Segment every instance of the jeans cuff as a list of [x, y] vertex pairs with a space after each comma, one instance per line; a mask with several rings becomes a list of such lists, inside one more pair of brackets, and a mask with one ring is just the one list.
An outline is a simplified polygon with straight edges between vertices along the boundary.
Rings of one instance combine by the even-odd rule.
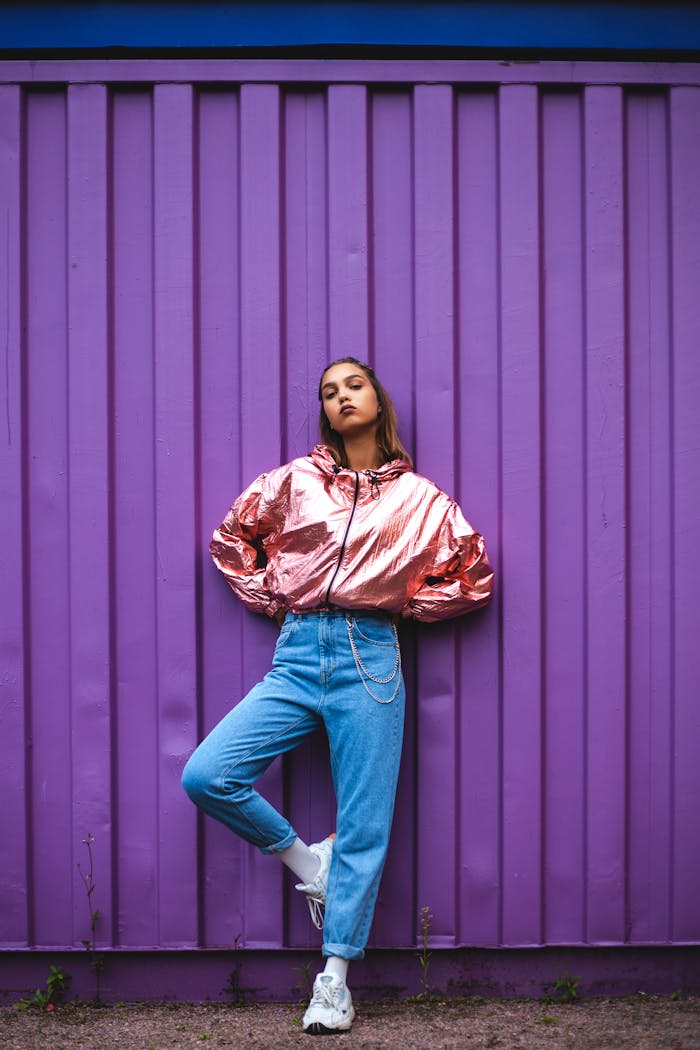
[[291, 828], [290, 832], [280, 841], [269, 846], [264, 846], [260, 847], [261, 852], [267, 854], [278, 853], [286, 849], [293, 844], [297, 837], [297, 833]]
[[354, 947], [349, 945], [333, 943], [323, 943], [322, 954], [325, 957], [339, 957], [348, 960], [358, 960], [364, 958], [365, 953], [363, 949]]

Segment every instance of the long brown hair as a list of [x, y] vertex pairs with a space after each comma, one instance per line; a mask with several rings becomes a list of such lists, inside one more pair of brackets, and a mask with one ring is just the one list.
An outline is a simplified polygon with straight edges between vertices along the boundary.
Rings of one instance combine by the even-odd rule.
[[323, 407], [322, 392], [323, 378], [328, 370], [335, 365], [347, 363], [358, 367], [371, 383], [376, 394], [380, 411], [376, 435], [377, 445], [384, 463], [397, 459], [404, 459], [413, 467], [412, 459], [399, 439], [396, 413], [389, 394], [377, 378], [373, 369], [368, 365], [349, 355], [332, 362], [324, 369], [319, 382], [318, 396], [321, 403], [319, 424], [322, 442], [328, 447], [340, 467], [348, 467], [348, 462], [342, 437], [332, 429]]

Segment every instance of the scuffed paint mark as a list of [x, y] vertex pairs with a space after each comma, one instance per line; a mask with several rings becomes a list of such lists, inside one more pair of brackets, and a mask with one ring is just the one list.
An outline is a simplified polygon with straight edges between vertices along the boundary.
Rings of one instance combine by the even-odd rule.
[[600, 396], [601, 408], [601, 415], [599, 431], [599, 438], [602, 439], [605, 433], [608, 419], [608, 413], [602, 388], [598, 385], [598, 391]]

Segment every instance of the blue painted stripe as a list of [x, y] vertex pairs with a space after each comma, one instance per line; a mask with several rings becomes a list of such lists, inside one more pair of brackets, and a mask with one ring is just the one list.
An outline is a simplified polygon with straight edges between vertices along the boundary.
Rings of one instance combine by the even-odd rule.
[[700, 48], [700, 7], [694, 3], [608, 3], [438, 2], [434, 3], [356, 2], [323, 3], [308, 2], [276, 2], [129, 3], [125, 2], [44, 4], [37, 3], [3, 4], [0, 8], [0, 50], [122, 47], [183, 48], [275, 47], [326, 45], [375, 46], [379, 45], [494, 48], [589, 49], [686, 51]]

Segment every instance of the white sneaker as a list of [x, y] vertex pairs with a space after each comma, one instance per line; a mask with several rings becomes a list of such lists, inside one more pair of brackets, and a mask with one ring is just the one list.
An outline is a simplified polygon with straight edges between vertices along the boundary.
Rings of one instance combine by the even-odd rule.
[[350, 1030], [355, 1015], [350, 992], [343, 980], [337, 974], [324, 973], [317, 975], [314, 982], [312, 998], [303, 1018], [303, 1031], [315, 1035], [346, 1031]]
[[309, 850], [319, 858], [320, 866], [318, 871], [312, 882], [307, 884], [295, 884], [296, 889], [306, 894], [312, 921], [318, 930], [323, 928], [323, 911], [326, 900], [326, 892], [335, 834], [334, 832], [321, 842], [309, 845]]

